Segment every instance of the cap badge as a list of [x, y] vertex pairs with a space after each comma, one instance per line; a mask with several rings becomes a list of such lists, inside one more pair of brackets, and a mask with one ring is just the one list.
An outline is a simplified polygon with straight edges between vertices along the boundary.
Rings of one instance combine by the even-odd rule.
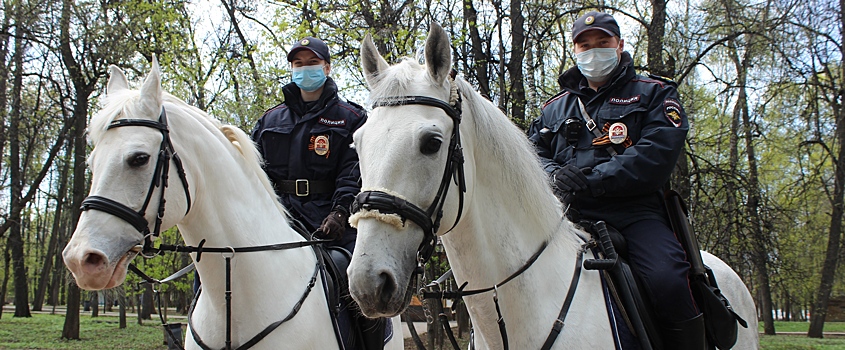
[[590, 25], [594, 23], [595, 19], [595, 17], [593, 16], [589, 16], [585, 18], [585, 23], [586, 25]]
[[318, 156], [326, 156], [328, 159], [328, 155], [330, 150], [329, 139], [327, 135], [320, 135], [318, 136], [312, 136], [312, 140], [309, 146], [309, 150], [313, 150]]
[[304, 39], [300, 41], [300, 45], [305, 46], [309, 45], [310, 43], [311, 42], [307, 39]]
[[623, 143], [626, 139], [628, 135], [627, 127], [624, 123], [618, 122], [612, 124], [609, 128], [608, 132], [609, 138], [611, 143], [615, 144], [619, 144]]

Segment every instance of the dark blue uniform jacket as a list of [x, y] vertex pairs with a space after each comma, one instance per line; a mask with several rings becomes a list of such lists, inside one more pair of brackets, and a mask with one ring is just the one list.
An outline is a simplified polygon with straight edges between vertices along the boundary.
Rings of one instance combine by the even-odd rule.
[[[625, 51], [610, 81], [596, 91], [589, 88], [586, 80], [576, 67], [567, 70], [559, 79], [563, 91], [545, 103], [540, 117], [532, 123], [529, 129], [529, 138], [534, 143], [544, 169], [549, 173], [567, 164], [573, 164], [579, 168], [592, 167], [592, 172], [586, 174], [590, 189], [589, 193], [576, 194], [572, 206], [585, 218], [604, 220], [620, 229], [642, 219], [656, 219], [667, 222], [662, 196], [662, 188], [666, 184], [683, 148], [689, 125], [673, 82], [657, 78], [636, 75], [630, 55]], [[611, 144], [618, 154], [612, 157], [605, 146], [591, 145], [595, 135], [584, 126], [577, 141], [571, 144], [566, 140], [564, 120], [571, 117], [583, 119], [577, 101], [578, 96], [585, 105], [587, 111], [601, 129], [605, 124], [624, 123], [631, 145], [627, 148], [620, 144]], [[550, 133], [543, 138], [540, 133], [546, 127]]]
[[[251, 134], [265, 160], [265, 170], [272, 181], [305, 179], [310, 180], [329, 180], [335, 182], [335, 191], [331, 193], [312, 194], [300, 197], [295, 194], [278, 193], [284, 206], [312, 232], [321, 225], [324, 218], [338, 205], [348, 209], [355, 195], [360, 191], [358, 157], [356, 151], [351, 147], [353, 132], [366, 121], [366, 114], [362, 107], [342, 100], [338, 95], [338, 90], [334, 81], [328, 77], [320, 99], [308, 109], [302, 100], [300, 90], [293, 82], [283, 87], [285, 102], [270, 109], [259, 119]], [[328, 151], [323, 155], [318, 154], [314, 144], [316, 139], [321, 136], [328, 137]], [[347, 231], [337, 245], [344, 246], [355, 240], [356, 231], [347, 224]]]

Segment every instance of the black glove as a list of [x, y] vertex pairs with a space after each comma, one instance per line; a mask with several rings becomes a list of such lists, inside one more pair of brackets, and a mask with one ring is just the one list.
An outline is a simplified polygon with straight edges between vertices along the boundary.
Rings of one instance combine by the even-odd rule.
[[315, 233], [315, 236], [322, 239], [336, 240], [340, 239], [345, 231], [349, 215], [348, 212], [338, 205], [323, 221], [321, 225]]
[[592, 169], [590, 168], [579, 169], [575, 166], [570, 164], [556, 170], [552, 174], [552, 180], [555, 186], [563, 193], [580, 194], [587, 191], [589, 187], [585, 174], [591, 173]]

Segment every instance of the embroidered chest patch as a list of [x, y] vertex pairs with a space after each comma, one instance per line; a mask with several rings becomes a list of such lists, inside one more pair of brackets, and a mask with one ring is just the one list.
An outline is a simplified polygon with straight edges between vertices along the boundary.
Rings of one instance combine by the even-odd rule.
[[674, 99], [665, 99], [664, 102], [664, 113], [668, 120], [676, 127], [680, 127], [683, 121], [682, 118], [682, 111], [680, 103]]
[[315, 152], [319, 156], [324, 156], [329, 159], [330, 152], [329, 139], [327, 135], [319, 135], [315, 136], [311, 135], [310, 141], [308, 149]]
[[346, 121], [347, 120], [343, 119], [338, 120], [328, 119], [324, 117], [320, 117], [318, 120], [318, 123], [321, 124], [329, 126], [344, 126], [346, 125]]
[[636, 96], [626, 97], [611, 97], [608, 102], [611, 104], [622, 105], [629, 105], [640, 101], [640, 96], [642, 95], [634, 95]]

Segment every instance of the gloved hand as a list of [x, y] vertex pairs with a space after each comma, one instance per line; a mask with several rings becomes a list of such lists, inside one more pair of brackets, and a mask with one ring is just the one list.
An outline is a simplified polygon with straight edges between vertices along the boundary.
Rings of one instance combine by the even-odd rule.
[[345, 231], [349, 215], [347, 210], [340, 206], [336, 206], [323, 221], [321, 225], [315, 233], [315, 236], [322, 239], [336, 240], [340, 239]]
[[589, 186], [585, 174], [589, 174], [593, 170], [590, 168], [579, 169], [575, 166], [570, 164], [556, 170], [552, 174], [552, 181], [559, 191], [563, 193], [580, 194], [589, 190]]

